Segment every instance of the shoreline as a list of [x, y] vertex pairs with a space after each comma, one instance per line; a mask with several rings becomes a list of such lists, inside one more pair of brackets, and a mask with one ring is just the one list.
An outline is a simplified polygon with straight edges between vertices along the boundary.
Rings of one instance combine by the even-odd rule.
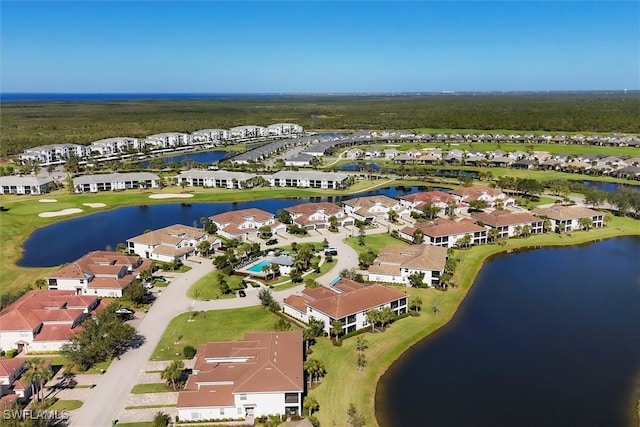
[[[368, 369], [367, 377], [360, 386], [359, 393], [367, 402], [357, 408], [368, 410], [367, 419], [372, 425], [378, 425], [375, 409], [375, 400], [380, 379], [397, 360], [417, 343], [439, 331], [449, 323], [466, 297], [484, 263], [494, 256], [520, 250], [530, 250], [547, 247], [585, 244], [609, 238], [640, 235], [640, 229], [637, 225], [638, 221], [628, 218], [615, 217], [606, 228], [571, 233], [571, 235], [559, 235], [551, 234], [532, 236], [525, 239], [509, 239], [503, 247], [494, 243], [478, 246], [465, 250], [456, 250], [455, 257], [462, 257], [453, 279], [457, 282], [456, 288], [446, 292], [453, 304], [443, 309], [437, 318], [423, 310], [421, 317], [403, 319], [391, 329], [414, 329], [414, 333], [403, 339], [393, 335], [381, 334], [372, 334], [389, 338], [392, 345], [384, 348], [383, 357], [372, 361]], [[41, 224], [28, 227], [21, 220], [11, 225], [23, 228], [23, 232], [14, 233], [13, 240], [19, 240], [19, 246], [15, 248], [20, 256], [23, 252], [23, 244], [36, 229], [69, 219], [128, 206], [134, 206], [143, 199], [145, 204], [163, 204], [180, 202], [160, 199], [148, 199], [150, 192], [126, 192], [124, 193], [100, 193], [96, 195], [73, 195], [65, 194], [57, 195], [61, 205], [70, 205], [69, 200], [74, 201], [73, 205], [79, 205], [90, 200], [111, 199], [105, 207], [66, 217], [45, 219], [25, 213]], [[319, 194], [313, 191], [297, 190], [291, 191], [284, 189], [277, 197], [294, 197], [291, 193], [301, 197], [352, 195], [386, 186], [412, 185], [433, 186], [431, 182], [396, 180], [381, 180], [363, 188], [352, 191]], [[272, 188], [250, 194], [241, 192], [225, 194], [221, 192], [189, 192], [195, 195], [190, 201], [201, 203], [242, 201], [254, 198], [266, 199], [275, 197]], [[39, 205], [32, 199], [23, 197], [17, 198], [9, 206], [26, 204]], [[49, 268], [20, 267], [13, 263], [12, 268], [26, 271], [33, 274]], [[331, 377], [327, 377], [314, 394], [331, 386]], [[322, 410], [316, 414], [323, 423], [331, 422], [331, 419], [324, 419]], [[329, 403], [323, 399], [325, 408], [330, 407]], [[339, 402], [346, 407], [349, 402]], [[24, 228], [32, 228], [26, 234]], [[346, 348], [353, 344], [345, 343]], [[340, 382], [341, 375], [335, 381]], [[638, 397], [632, 396], [635, 402]], [[329, 350], [334, 350], [332, 345]]]
[[[572, 242], [556, 242], [533, 244], [527, 242], [521, 245], [515, 244], [502, 247], [496, 247], [494, 251], [489, 251], [477, 258], [470, 260], [466, 265], [462, 259], [457, 267], [454, 277], [458, 276], [458, 272], [465, 266], [465, 276], [462, 278], [463, 282], [457, 282], [456, 290], [452, 292], [460, 292], [453, 310], [445, 313], [441, 312], [439, 325], [434, 329], [418, 335], [405, 347], [401, 347], [405, 343], [399, 343], [389, 350], [396, 355], [390, 362], [381, 366], [376, 373], [374, 390], [369, 399], [369, 407], [372, 413], [372, 422], [379, 427], [375, 402], [381, 378], [402, 355], [423, 340], [437, 333], [452, 320], [474, 283], [477, 276], [485, 263], [495, 257], [519, 251], [542, 249], [548, 247], [566, 247], [594, 243], [601, 240], [613, 238], [640, 236], [640, 230], [631, 230], [627, 233], [620, 233], [602, 236], [586, 236], [591, 230], [581, 234], [571, 236]], [[634, 404], [640, 400], [640, 394], [630, 397]], [[424, 310], [420, 316], [430, 316]], [[482, 245], [486, 247], [491, 245]]]

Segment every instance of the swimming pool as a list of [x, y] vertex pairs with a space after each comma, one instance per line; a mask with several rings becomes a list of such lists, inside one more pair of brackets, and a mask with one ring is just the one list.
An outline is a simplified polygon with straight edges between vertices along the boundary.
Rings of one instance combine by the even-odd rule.
[[262, 268], [266, 265], [270, 265], [271, 263], [270, 261], [264, 260], [266, 261], [262, 261], [252, 266], [247, 269], [248, 271], [261, 273], [262, 272]]

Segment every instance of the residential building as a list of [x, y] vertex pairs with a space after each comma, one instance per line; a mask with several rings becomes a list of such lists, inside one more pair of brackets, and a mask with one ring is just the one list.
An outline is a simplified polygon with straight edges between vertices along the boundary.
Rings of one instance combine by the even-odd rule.
[[459, 240], [464, 239], [466, 235], [471, 235], [470, 245], [482, 244], [487, 242], [487, 230], [483, 227], [477, 225], [474, 221], [466, 219], [455, 221], [443, 218], [439, 218], [432, 222], [418, 222], [413, 226], [403, 228], [400, 232], [400, 237], [410, 241], [414, 240], [413, 236], [416, 230], [420, 230], [423, 235], [424, 243], [436, 246], [440, 246], [448, 248], [456, 246]]
[[530, 229], [529, 234], [539, 234], [544, 232], [542, 219], [528, 212], [513, 212], [505, 210], [499, 210], [497, 209], [491, 212], [486, 212], [474, 213], [471, 215], [477, 222], [480, 226], [480, 223], [488, 227], [497, 229], [498, 234], [496, 238], [501, 238], [518, 237], [518, 231], [522, 232], [523, 227], [528, 226]]
[[348, 279], [343, 278], [331, 287], [305, 288], [300, 295], [291, 295], [284, 300], [283, 312], [303, 322], [308, 323], [311, 317], [324, 322], [324, 330], [327, 334], [331, 333], [331, 322], [338, 320], [343, 323], [343, 333], [349, 333], [369, 326], [367, 319], [367, 311], [389, 307], [398, 315], [407, 312], [408, 295], [403, 292], [378, 284], [366, 286]]
[[228, 134], [227, 130], [221, 129], [203, 129], [192, 133], [192, 137], [193, 143], [219, 143], [219, 142], [227, 139]]
[[64, 163], [72, 156], [82, 159], [91, 155], [91, 148], [87, 146], [75, 144], [65, 144], [53, 144], [29, 148], [19, 155], [20, 162], [24, 164], [31, 161], [41, 164], [49, 164], [53, 163], [60, 164]]
[[570, 206], [554, 205], [546, 208], [536, 208], [533, 212], [542, 218], [547, 218], [551, 221], [552, 229], [557, 232], [562, 232], [578, 230], [583, 228], [579, 221], [584, 218], [591, 219], [591, 227], [603, 227], [604, 223], [604, 213], [582, 206]]
[[183, 390], [179, 392], [177, 403], [178, 417], [180, 421], [205, 421], [243, 418], [252, 424], [254, 417], [270, 415], [302, 415], [305, 378], [303, 369], [304, 349], [303, 337], [301, 331], [246, 333], [243, 341], [212, 342], [200, 345], [196, 354], [195, 364]]
[[79, 295], [93, 295], [101, 297], [122, 297], [124, 291], [139, 275], [143, 271], [151, 267], [152, 263], [139, 257], [111, 251], [93, 251], [66, 265], [46, 278], [49, 290], [57, 290], [72, 291]]
[[437, 214], [459, 214], [468, 208], [468, 204], [464, 202], [460, 202], [458, 198], [442, 191], [427, 191], [425, 192], [420, 192], [407, 195], [401, 196], [399, 201], [401, 205], [413, 211], [422, 213], [425, 206], [430, 205], [438, 209]]
[[487, 207], [493, 207], [500, 206], [507, 207], [515, 205], [515, 199], [505, 194], [501, 189], [484, 186], [474, 186], [470, 187], [464, 187], [457, 189], [451, 191], [451, 194], [457, 197], [461, 201], [468, 203], [478, 200], [484, 201], [487, 203]]
[[303, 133], [303, 127], [297, 124], [289, 123], [278, 123], [272, 124], [267, 126], [266, 131], [267, 135], [273, 135], [277, 136], [288, 135], [295, 135]]
[[92, 153], [96, 153], [102, 156], [125, 153], [131, 150], [140, 151], [144, 145], [138, 138], [122, 137], [113, 137], [91, 142], [90, 149]]
[[202, 170], [192, 169], [192, 170], [180, 172], [177, 178], [177, 183], [186, 182], [188, 186], [207, 187], [212, 187], [234, 189], [250, 188], [250, 181], [258, 176], [255, 174], [240, 172], [235, 172], [220, 170]]
[[62, 345], [68, 342], [75, 330], [82, 322], [98, 305], [99, 301], [96, 296], [86, 295], [76, 295], [76, 291], [48, 290], [37, 290], [28, 292], [0, 312], [0, 348], [5, 351], [11, 349], [27, 352], [32, 351], [40, 351], [44, 352], [59, 351]]
[[344, 188], [344, 182], [349, 178], [349, 174], [334, 172], [298, 171], [279, 171], [272, 175], [265, 175], [264, 177], [272, 187], [290, 187], [309, 188], [332, 189]]
[[130, 189], [159, 188], [161, 180], [157, 175], [147, 172], [133, 172], [131, 173], [115, 173], [107, 174], [85, 175], [73, 179], [73, 185], [75, 193], [120, 190]]
[[198, 244], [204, 241], [209, 241], [212, 249], [221, 246], [221, 241], [213, 236], [209, 236], [203, 229], [187, 226], [180, 224], [173, 225], [149, 232], [127, 239], [127, 246], [130, 253], [135, 253], [142, 257], [163, 262], [174, 262], [180, 260], [184, 260], [188, 257], [196, 253]]
[[30, 176], [32, 175], [22, 176], [8, 175], [10, 176], [0, 176], [0, 194], [15, 194], [19, 195], [38, 194], [42, 194], [47, 193], [55, 187], [54, 181], [51, 177]]
[[245, 125], [234, 127], [229, 129], [228, 134], [228, 139], [240, 139], [255, 138], [267, 136], [267, 129], [261, 126], [251, 125]]
[[407, 285], [410, 284], [409, 277], [414, 274], [424, 274], [422, 282], [429, 286], [438, 286], [440, 283], [440, 278], [444, 271], [447, 258], [447, 248], [429, 245], [413, 245], [409, 246], [391, 245], [381, 250], [374, 262], [368, 269], [368, 280], [375, 282], [387, 282], [403, 284]]
[[258, 230], [264, 226], [268, 226], [273, 234], [281, 233], [286, 231], [286, 226], [276, 220], [274, 214], [254, 208], [227, 212], [208, 217], [217, 227], [219, 235], [229, 239], [234, 239], [247, 240], [253, 238], [257, 238], [259, 233]]
[[344, 210], [347, 215], [362, 221], [369, 221], [374, 222], [380, 220], [389, 220], [388, 214], [391, 210], [396, 211], [400, 217], [406, 217], [410, 215], [410, 209], [403, 206], [396, 200], [387, 196], [381, 195], [375, 196], [359, 197], [343, 201]]
[[[32, 384], [26, 381], [23, 374], [26, 369], [26, 363], [29, 359], [20, 357], [21, 358], [0, 358], [0, 409], [4, 409], [13, 404], [26, 403], [31, 396], [33, 391]], [[43, 364], [46, 368], [51, 366], [51, 360], [45, 360]]]
[[309, 229], [329, 228], [330, 225], [329, 218], [333, 216], [337, 219], [337, 224], [341, 226], [354, 225], [354, 218], [347, 216], [343, 208], [335, 204], [327, 202], [315, 202], [310, 203], [306, 203], [286, 208], [284, 209], [290, 213], [293, 223], [299, 226]]
[[147, 136], [143, 145], [152, 147], [152, 149], [161, 149], [173, 147], [180, 146], [188, 145], [192, 143], [192, 135], [185, 133], [170, 132], [166, 133], [161, 133]]

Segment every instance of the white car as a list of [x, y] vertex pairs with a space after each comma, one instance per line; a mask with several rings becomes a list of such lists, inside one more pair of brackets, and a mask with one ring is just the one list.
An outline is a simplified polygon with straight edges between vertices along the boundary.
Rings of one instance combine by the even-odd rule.
[[154, 284], [152, 283], [147, 283], [144, 285], [145, 289], [149, 290], [153, 288], [154, 286]]
[[127, 308], [120, 308], [116, 310], [115, 313], [121, 315], [134, 315], [135, 313], [134, 311]]

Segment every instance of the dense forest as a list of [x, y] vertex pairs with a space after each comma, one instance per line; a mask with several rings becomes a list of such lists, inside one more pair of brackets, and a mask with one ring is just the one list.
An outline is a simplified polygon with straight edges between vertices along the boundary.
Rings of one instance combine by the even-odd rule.
[[306, 130], [412, 129], [423, 128], [565, 132], [640, 133], [640, 93], [595, 93], [499, 94], [466, 95], [292, 96], [249, 98], [169, 100], [89, 101], [60, 101], [42, 102], [34, 101], [2, 102], [0, 110], [0, 156], [5, 157], [34, 146], [63, 142], [85, 144], [104, 138], [121, 136], [142, 137], [161, 132], [192, 132], [199, 129], [216, 128], [228, 129], [240, 125], [266, 125], [281, 122], [300, 123]]

